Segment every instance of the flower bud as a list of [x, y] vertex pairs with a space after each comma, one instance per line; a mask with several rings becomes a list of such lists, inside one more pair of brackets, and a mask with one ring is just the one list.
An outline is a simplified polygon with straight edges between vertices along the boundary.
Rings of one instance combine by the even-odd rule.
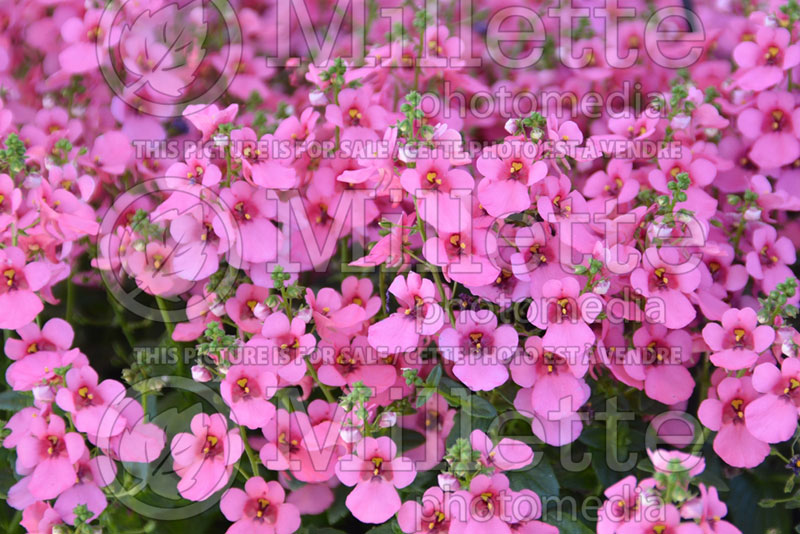
[[449, 473], [442, 473], [438, 475], [438, 484], [441, 490], [447, 492], [452, 492], [456, 491], [460, 489], [460, 485], [456, 477]]
[[394, 426], [397, 422], [397, 416], [396, 412], [388, 411], [390, 412], [383, 412], [380, 417], [379, 422], [379, 428], [389, 428]]
[[194, 365], [191, 369], [192, 378], [197, 382], [209, 382], [212, 378], [211, 372], [205, 367], [201, 365]]

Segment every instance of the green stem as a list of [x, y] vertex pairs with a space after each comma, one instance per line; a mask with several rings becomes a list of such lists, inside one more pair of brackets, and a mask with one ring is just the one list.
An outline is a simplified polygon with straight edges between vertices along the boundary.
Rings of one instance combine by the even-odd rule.
[[[168, 335], [169, 344], [178, 348], [178, 344], [173, 339], [174, 325], [171, 321], [169, 315], [169, 309], [167, 308], [166, 301], [159, 296], [155, 297]], [[177, 361], [177, 371], [180, 376], [184, 375], [185, 371], [185, 366], [183, 356], [182, 354], [178, 354]]]
[[252, 448], [249, 443], [247, 436], [246, 429], [241, 425], [239, 425], [240, 434], [244, 445], [245, 451], [249, 460], [252, 471], [254, 476], [259, 476], [258, 466], [259, 462]]
[[309, 373], [312, 377], [315, 383], [319, 386], [323, 393], [326, 399], [330, 403], [335, 403], [337, 402], [330, 390], [330, 388], [320, 382], [317, 372], [308, 358], [305, 359], [306, 363]]

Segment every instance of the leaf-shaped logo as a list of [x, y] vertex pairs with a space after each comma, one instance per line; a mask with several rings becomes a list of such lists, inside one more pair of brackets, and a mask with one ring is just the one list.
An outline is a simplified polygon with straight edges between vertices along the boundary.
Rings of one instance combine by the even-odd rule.
[[185, 89], [193, 83], [197, 75], [197, 70], [206, 53], [205, 46], [208, 29], [203, 0], [194, 0], [181, 7], [176, 3], [168, 4], [155, 11], [145, 10], [130, 24], [125, 24], [121, 30], [119, 42], [121, 58], [126, 71], [136, 78], [127, 88], [132, 94], [146, 86], [166, 96], [175, 98], [183, 96]]

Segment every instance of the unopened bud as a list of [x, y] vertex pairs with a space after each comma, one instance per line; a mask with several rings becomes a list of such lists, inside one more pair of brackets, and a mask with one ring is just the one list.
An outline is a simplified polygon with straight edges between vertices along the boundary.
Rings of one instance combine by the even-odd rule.
[[192, 378], [197, 382], [209, 382], [212, 378], [211, 372], [204, 366], [200, 365], [194, 365], [191, 369]]

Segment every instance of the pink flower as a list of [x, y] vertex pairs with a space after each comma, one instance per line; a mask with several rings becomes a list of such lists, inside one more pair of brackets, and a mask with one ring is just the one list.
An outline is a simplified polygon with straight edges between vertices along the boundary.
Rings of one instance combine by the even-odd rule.
[[102, 438], [106, 438], [119, 434], [125, 429], [126, 421], [116, 410], [113, 405], [119, 402], [125, 395], [125, 388], [123, 384], [117, 381], [109, 379], [98, 383], [98, 375], [90, 365], [78, 368], [73, 368], [66, 372], [66, 387], [59, 389], [56, 395], [56, 402], [61, 409], [70, 414], [78, 431]]
[[274, 417], [261, 429], [268, 442], [260, 450], [260, 459], [268, 469], [278, 471], [290, 470], [294, 477], [303, 482], [313, 483], [326, 481], [333, 476], [338, 450], [334, 425], [327, 425], [315, 430], [307, 414], [298, 411], [290, 413], [280, 408]]
[[682, 473], [687, 473], [691, 477], [696, 477], [704, 471], [705, 467], [705, 460], [701, 457], [694, 456], [685, 452], [675, 450], [669, 451], [662, 449], [658, 449], [654, 451], [648, 449], [647, 452], [656, 472], [667, 474]]
[[528, 445], [520, 441], [509, 438], [503, 438], [495, 445], [489, 437], [483, 431], [476, 429], [470, 433], [470, 443], [473, 449], [481, 453], [480, 462], [486, 466], [501, 471], [515, 470], [520, 469], [528, 465], [533, 461], [534, 453]]
[[21, 339], [8, 338], [5, 343], [5, 353], [11, 360], [19, 360], [27, 355], [36, 353], [40, 351], [66, 351], [71, 347], [74, 336], [72, 328], [67, 322], [59, 318], [52, 318], [40, 329], [36, 323], [30, 323], [16, 329]]
[[[272, 314], [264, 324], [261, 333], [265, 342], [268, 369], [272, 370], [281, 378], [291, 383], [298, 383], [305, 374], [307, 369], [305, 358], [311, 354], [317, 342], [313, 334], [306, 333], [306, 324], [300, 317], [295, 317], [290, 321], [286, 315], [280, 312]], [[253, 338], [250, 343], [254, 342], [257, 338]]]
[[85, 505], [93, 514], [91, 520], [96, 519], [105, 509], [107, 505], [107, 500], [102, 488], [114, 481], [117, 470], [116, 465], [109, 457], [101, 455], [90, 458], [87, 450], [81, 459], [76, 465], [76, 484], [61, 494], [55, 502], [54, 508], [67, 524], [74, 524], [75, 518], [74, 509], [79, 505]]
[[394, 366], [384, 363], [376, 349], [370, 346], [365, 336], [357, 336], [351, 340], [347, 339], [340, 339], [333, 342], [323, 340], [319, 345], [318, 349], [322, 356], [322, 364], [318, 370], [319, 379], [324, 384], [335, 387], [352, 386], [359, 381], [379, 393], [386, 390], [396, 382], [397, 374]]
[[755, 390], [763, 394], [748, 405], [745, 410], [746, 421], [748, 430], [758, 439], [770, 443], [782, 442], [792, 437], [797, 427], [798, 411], [800, 404], [800, 360], [794, 357], [784, 359], [779, 370], [773, 363], [763, 363], [757, 366], [753, 372], [752, 383]]
[[508, 148], [501, 150], [498, 145], [485, 148], [476, 163], [477, 170], [484, 176], [477, 189], [478, 200], [490, 215], [497, 217], [523, 211], [530, 206], [529, 187], [543, 180], [547, 173], [547, 164], [542, 161], [533, 162], [532, 157], [536, 150], [533, 144], [514, 139], [504, 143]]
[[390, 353], [411, 351], [418, 347], [421, 335], [433, 335], [440, 330], [444, 322], [444, 312], [437, 302], [437, 292], [432, 280], [424, 279], [417, 273], [409, 272], [406, 278], [396, 276], [387, 290], [397, 299], [400, 306], [397, 312], [369, 327], [368, 340], [371, 346], [381, 351]]
[[382, 131], [387, 125], [387, 111], [382, 107], [372, 103], [373, 95], [371, 87], [364, 86], [357, 89], [345, 88], [338, 94], [338, 104], [330, 104], [326, 107], [325, 117], [330, 124], [341, 128], [364, 127]]
[[755, 41], [746, 41], [739, 43], [733, 51], [733, 58], [739, 66], [740, 70], [736, 73], [738, 85], [745, 89], [755, 91], [762, 91], [779, 83], [784, 77], [784, 71], [789, 70], [800, 64], [800, 44], [790, 45], [791, 35], [787, 29], [780, 27], [761, 26], [756, 34]]
[[232, 104], [222, 110], [215, 104], [208, 106], [201, 104], [187, 106], [183, 112], [183, 116], [196, 128], [201, 132], [203, 141], [209, 140], [220, 124], [231, 122], [234, 120], [238, 112], [238, 104]]
[[373, 294], [373, 284], [371, 280], [367, 278], [358, 278], [355, 276], [348, 276], [342, 282], [341, 288], [342, 292], [342, 305], [346, 307], [352, 303], [364, 309], [364, 321], [370, 319], [380, 310], [381, 300], [379, 296]]
[[[257, 189], [243, 181], [239, 181], [220, 191], [220, 198], [225, 204], [236, 222], [236, 239], [241, 239], [241, 245], [229, 252], [241, 252], [242, 260], [253, 263], [274, 262], [282, 245], [282, 236], [270, 219], [275, 215], [275, 207], [272, 202], [267, 199], [265, 194], [259, 194]], [[217, 221], [213, 224], [217, 229]], [[223, 235], [221, 230], [217, 235]]]
[[392, 517], [401, 507], [401, 501], [397, 491], [411, 484], [417, 474], [412, 461], [404, 457], [397, 457], [397, 447], [390, 438], [385, 436], [377, 438], [365, 438], [356, 445], [354, 454], [342, 456], [336, 466], [336, 474], [340, 481], [347, 486], [355, 486], [346, 499], [346, 506], [359, 521], [366, 523], [383, 523]]
[[465, 504], [466, 510], [461, 509], [451, 523], [450, 534], [468, 534], [472, 532], [492, 532], [500, 534], [512, 534], [507, 522], [517, 513], [513, 508], [513, 498], [507, 477], [501, 474], [495, 474], [491, 476], [480, 474], [472, 479], [468, 490], [458, 490], [453, 497]]
[[513, 381], [527, 390], [531, 403], [539, 414], [546, 416], [563, 413], [565, 403], [568, 407], [568, 412], [576, 412], [585, 400], [584, 388], [585, 384], [582, 378], [588, 370], [588, 357], [584, 351], [577, 352], [564, 350], [560, 347], [545, 349], [542, 345], [542, 339], [537, 336], [531, 336], [525, 340], [524, 353], [520, 353], [512, 360], [510, 367]]
[[541, 342], [546, 349], [564, 349], [583, 354], [594, 344], [596, 337], [589, 324], [595, 321], [603, 308], [603, 301], [596, 295], [591, 293], [581, 294], [578, 282], [573, 276], [559, 279], [554, 279], [545, 283], [542, 289], [542, 299], [532, 302], [527, 314], [530, 321], [539, 328], [547, 330]]
[[794, 96], [785, 92], [763, 92], [758, 95], [755, 108], [747, 108], [740, 113], [737, 120], [738, 129], [744, 137], [753, 140], [753, 144], [748, 154], [751, 161], [763, 169], [774, 169], [791, 163], [800, 156], [800, 109], [796, 109]]
[[665, 326], [658, 324], [646, 324], [641, 328], [637, 329], [633, 336], [634, 348], [628, 352], [623, 364], [626, 372], [631, 378], [641, 381], [647, 396], [664, 404], [673, 405], [688, 399], [694, 390], [695, 381], [685, 365], [692, 357], [692, 338], [685, 330], [668, 331]]
[[422, 406], [418, 408], [416, 413], [402, 417], [400, 421], [401, 427], [418, 432], [426, 439], [422, 445], [404, 451], [404, 456], [414, 461], [414, 465], [418, 471], [432, 470], [441, 462], [445, 452], [447, 439], [455, 424], [456, 411], [452, 409], [444, 398], [439, 393], [434, 393]]
[[454, 362], [453, 373], [468, 387], [474, 391], [491, 390], [501, 386], [508, 378], [508, 371], [505, 364], [512, 357], [518, 346], [518, 335], [513, 326], [507, 325], [497, 326], [497, 317], [489, 310], [476, 311], [466, 310], [455, 314], [456, 328], [444, 327], [439, 336], [439, 348], [443, 357], [448, 360]]
[[613, 534], [619, 531], [619, 527], [629, 522], [635, 522], [649, 512], [644, 510], [659, 502], [655, 492], [655, 480], [651, 478], [644, 480], [637, 484], [636, 478], [630, 475], [617, 482], [605, 490], [604, 494], [607, 499], [598, 513], [597, 534]]
[[726, 377], [716, 387], [715, 398], [709, 398], [703, 401], [698, 410], [698, 417], [705, 426], [717, 432], [713, 445], [713, 449], [723, 461], [735, 467], [751, 468], [760, 464], [769, 454], [770, 448], [767, 443], [754, 437], [748, 429], [746, 409], [759, 395], [752, 385], [750, 376], [740, 378]]
[[652, 247], [644, 250], [643, 267], [638, 268], [631, 273], [631, 285], [648, 299], [660, 299], [665, 315], [663, 323], [667, 328], [674, 329], [682, 328], [689, 324], [696, 316], [695, 310], [687, 295], [696, 290], [700, 283], [700, 271], [692, 267], [691, 263], [681, 259], [675, 247], [664, 247], [659, 249]]
[[171, 450], [175, 471], [181, 479], [178, 484], [177, 489], [184, 498], [194, 501], [201, 501], [206, 499], [212, 494], [225, 486], [233, 470], [233, 466], [240, 458], [244, 449], [243, 442], [238, 429], [228, 431], [226, 419], [220, 414], [209, 415], [201, 413], [193, 417], [191, 424], [191, 433], [177, 433], [171, 443]]
[[269, 289], [252, 284], [242, 283], [237, 288], [234, 296], [225, 301], [225, 311], [230, 318], [235, 322], [237, 326], [246, 332], [251, 333], [256, 333], [260, 332], [264, 324], [264, 319], [260, 318], [255, 315], [256, 309], [261, 305], [263, 306], [269, 294]]
[[50, 282], [50, 272], [43, 262], [35, 261], [26, 264], [25, 254], [18, 247], [10, 246], [0, 250], [0, 310], [0, 328], [13, 330], [24, 326], [32, 321], [43, 308], [42, 302], [34, 292], [40, 290]]
[[42, 500], [48, 500], [56, 497], [75, 484], [75, 465], [82, 457], [87, 450], [82, 436], [74, 432], [66, 432], [64, 419], [52, 414], [47, 422], [44, 418], [36, 418], [30, 425], [30, 434], [21, 439], [17, 448], [17, 472], [30, 473], [28, 490], [33, 497]]
[[421, 503], [411, 500], [402, 504], [397, 516], [398, 523], [402, 531], [407, 534], [447, 534], [450, 530], [452, 502], [450, 493], [443, 492], [439, 487], [429, 487], [422, 496]]
[[277, 389], [277, 377], [265, 367], [267, 366], [259, 365], [238, 364], [230, 367], [224, 379], [220, 384], [220, 393], [226, 404], [231, 407], [231, 419], [237, 424], [253, 429], [261, 427], [274, 416], [276, 411], [275, 406], [268, 401], [274, 394]]
[[702, 529], [703, 534], [741, 534], [740, 530], [727, 521], [720, 518], [727, 516], [727, 505], [719, 499], [717, 488], [713, 487], [707, 487], [702, 482], [698, 486], [700, 491], [700, 496], [685, 503], [681, 508], [681, 516], [686, 519], [699, 520], [699, 524]]
[[776, 229], [768, 225], [761, 225], [753, 231], [751, 242], [753, 249], [747, 253], [745, 265], [749, 274], [754, 278], [762, 281], [763, 290], [767, 293], [775, 289], [778, 284], [793, 276], [792, 270], [787, 265], [794, 264], [796, 257], [796, 252], [794, 246], [788, 237], [778, 237]]
[[244, 491], [238, 488], [231, 488], [221, 497], [220, 508], [226, 518], [234, 523], [225, 534], [291, 534], [299, 528], [301, 523], [300, 514], [296, 506], [285, 502], [285, 491], [278, 482], [272, 481], [266, 482], [260, 477], [256, 476], [247, 480], [245, 484]]
[[[695, 522], [690, 522], [682, 523], [679, 511], [674, 505], [667, 504], [658, 512], [652, 512], [641, 519], [627, 522], [621, 525], [617, 530], [617, 534], [650, 534], [654, 533], [665, 534], [702, 534], [702, 530]], [[649, 517], [658, 517], [658, 519], [653, 520]]]
[[423, 245], [423, 256], [430, 264], [441, 266], [447, 280], [454, 280], [471, 288], [490, 284], [496, 282], [501, 272], [491, 258], [497, 254], [497, 241], [494, 234], [478, 228], [471, 229], [468, 221], [462, 229], [451, 231], [439, 230], [437, 237], [430, 237]]
[[731, 371], [750, 368], [756, 361], [759, 355], [768, 349], [772, 344], [775, 338], [775, 331], [771, 326], [765, 325], [757, 326], [757, 314], [752, 308], [737, 309], [733, 308], [725, 312], [722, 317], [722, 326], [716, 323], [708, 323], [703, 330], [703, 338], [713, 352], [710, 357], [713, 364]]

